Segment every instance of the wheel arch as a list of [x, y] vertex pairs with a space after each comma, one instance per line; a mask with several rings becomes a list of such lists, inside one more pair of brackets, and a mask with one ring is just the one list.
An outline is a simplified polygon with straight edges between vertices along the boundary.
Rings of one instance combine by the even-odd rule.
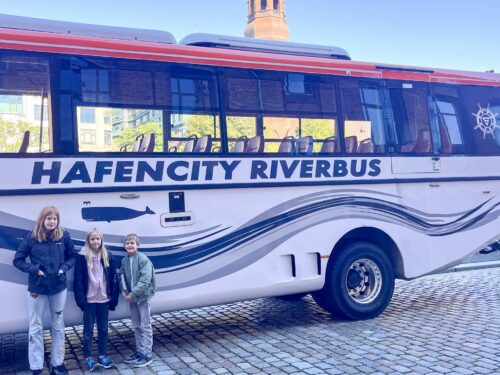
[[343, 235], [335, 245], [332, 251], [331, 256], [337, 253], [351, 243], [356, 242], [366, 242], [374, 244], [383, 250], [389, 257], [391, 261], [395, 278], [404, 278], [404, 264], [400, 250], [393, 239], [385, 232], [375, 227], [361, 227], [352, 230]]

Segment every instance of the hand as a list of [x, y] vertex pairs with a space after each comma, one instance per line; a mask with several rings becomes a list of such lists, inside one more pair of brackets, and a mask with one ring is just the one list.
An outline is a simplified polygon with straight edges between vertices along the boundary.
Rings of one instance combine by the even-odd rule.
[[38, 294], [36, 293], [30, 292], [30, 296], [34, 299], [36, 299], [38, 296]]
[[125, 298], [128, 302], [132, 302], [133, 298], [130, 294], [127, 294], [126, 293]]
[[61, 268], [60, 270], [59, 268], [58, 273], [59, 276], [64, 274], [64, 272]]
[[42, 270], [38, 270], [37, 273], [38, 276], [40, 276], [44, 277], [45, 275], [45, 274]]

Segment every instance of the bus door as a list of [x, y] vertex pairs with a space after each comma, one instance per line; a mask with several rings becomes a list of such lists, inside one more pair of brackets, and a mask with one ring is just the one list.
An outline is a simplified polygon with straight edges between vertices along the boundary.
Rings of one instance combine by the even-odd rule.
[[398, 175], [415, 174], [414, 178], [420, 178], [422, 174], [439, 174], [441, 170], [441, 163], [439, 158], [434, 152], [434, 144], [437, 140], [431, 114], [433, 105], [429, 84], [425, 82], [391, 81], [387, 81], [387, 92], [388, 116], [394, 127], [395, 140], [393, 145], [392, 170], [393, 174]]

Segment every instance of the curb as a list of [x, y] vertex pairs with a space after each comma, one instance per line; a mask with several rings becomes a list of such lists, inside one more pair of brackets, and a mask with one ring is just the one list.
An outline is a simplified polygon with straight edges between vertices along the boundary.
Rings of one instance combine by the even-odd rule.
[[464, 263], [447, 269], [440, 272], [441, 273], [458, 272], [463, 271], [476, 270], [490, 268], [500, 267], [500, 261], [482, 261], [484, 262], [468, 263]]

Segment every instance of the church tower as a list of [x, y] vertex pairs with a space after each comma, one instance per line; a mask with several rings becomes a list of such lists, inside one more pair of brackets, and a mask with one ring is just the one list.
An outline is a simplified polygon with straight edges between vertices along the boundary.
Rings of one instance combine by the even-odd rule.
[[245, 37], [250, 38], [266, 39], [282, 41], [287, 41], [289, 38], [289, 31], [285, 16], [285, 0], [248, 0], [248, 19], [244, 33]]

